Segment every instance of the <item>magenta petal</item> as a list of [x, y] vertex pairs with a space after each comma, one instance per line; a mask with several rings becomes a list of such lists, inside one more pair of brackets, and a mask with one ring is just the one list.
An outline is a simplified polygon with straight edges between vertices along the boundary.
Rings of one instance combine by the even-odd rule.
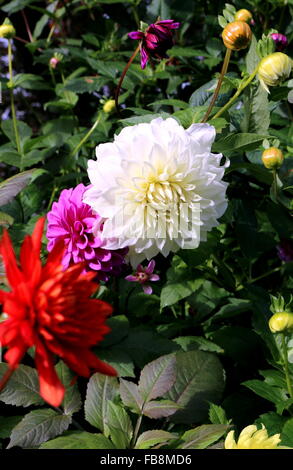
[[152, 288], [151, 286], [146, 284], [142, 284], [142, 286], [144, 293], [148, 295], [152, 294]]
[[152, 274], [151, 276], [150, 274], [149, 280], [152, 281], [158, 281], [160, 280], [160, 276], [156, 274]]
[[129, 275], [125, 277], [125, 280], [132, 282], [137, 282], [137, 277], [133, 275]]
[[152, 274], [155, 267], [155, 261], [153, 260], [151, 260], [148, 265], [146, 269], [145, 268], [145, 273], [150, 274]]
[[143, 70], [146, 66], [148, 61], [148, 54], [144, 47], [142, 45], [140, 49], [141, 57], [141, 67]]
[[140, 31], [135, 31], [128, 33], [128, 37], [132, 39], [142, 39], [144, 37], [144, 33]]

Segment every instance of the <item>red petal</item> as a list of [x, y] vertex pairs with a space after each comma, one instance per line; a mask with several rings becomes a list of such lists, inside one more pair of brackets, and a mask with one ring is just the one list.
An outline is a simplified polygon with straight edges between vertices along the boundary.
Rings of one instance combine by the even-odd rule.
[[14, 287], [18, 285], [23, 282], [23, 277], [21, 272], [18, 267], [12, 243], [7, 230], [4, 230], [3, 236], [0, 245], [0, 253], [2, 254], [5, 270], [6, 276], [11, 287]]
[[35, 361], [39, 376], [40, 390], [40, 394], [44, 400], [48, 402], [52, 406], [58, 407], [62, 402], [64, 397], [65, 389], [58, 376], [55, 370], [53, 360], [53, 356], [39, 340], [36, 347]]
[[45, 217], [41, 217], [37, 222], [35, 225], [31, 238], [34, 248], [38, 254], [40, 254], [41, 246], [42, 235], [43, 233], [45, 221]]

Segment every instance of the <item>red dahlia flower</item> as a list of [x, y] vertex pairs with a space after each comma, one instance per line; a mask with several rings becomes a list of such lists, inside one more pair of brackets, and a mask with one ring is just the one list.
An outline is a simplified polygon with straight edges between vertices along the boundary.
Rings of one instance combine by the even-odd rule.
[[168, 57], [166, 51], [173, 46], [173, 30], [180, 28], [180, 23], [176, 22], [173, 20], [165, 20], [161, 21], [157, 21], [156, 23], [149, 25], [145, 32], [139, 31], [134, 31], [127, 34], [132, 39], [137, 39], [141, 40], [140, 50], [141, 56], [141, 68], [144, 69], [147, 63], [150, 55], [160, 59]]
[[18, 266], [11, 241], [6, 230], [0, 243], [0, 252], [3, 258], [7, 279], [11, 288], [10, 292], [0, 291], [0, 302], [7, 317], [0, 325], [0, 341], [3, 346], [9, 348], [4, 356], [10, 367], [0, 383], [1, 391], [12, 371], [18, 366], [28, 348], [35, 346], [35, 362], [39, 377], [41, 395], [51, 406], [59, 406], [63, 400], [65, 389], [54, 369], [54, 355], [58, 356], [78, 375], [88, 377], [91, 370], [110, 375], [116, 375], [116, 371], [110, 366], [99, 360], [89, 348], [98, 343], [109, 330], [105, 323], [105, 318], [113, 312], [111, 306], [103, 301], [89, 298], [98, 287], [92, 280], [95, 276], [94, 272], [83, 274], [84, 264], [80, 263], [70, 267], [65, 272], [62, 263], [64, 244], [59, 242], [48, 256], [46, 265], [42, 267], [40, 259], [41, 241], [45, 218], [41, 218], [36, 224], [33, 234], [25, 238], [20, 251], [20, 266]]

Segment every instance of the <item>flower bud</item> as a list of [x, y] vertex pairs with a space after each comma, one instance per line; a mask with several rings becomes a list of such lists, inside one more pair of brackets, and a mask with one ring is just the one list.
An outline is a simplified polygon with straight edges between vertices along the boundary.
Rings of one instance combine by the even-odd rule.
[[278, 33], [273, 33], [272, 32], [271, 37], [274, 41], [276, 49], [276, 51], [282, 51], [286, 48], [288, 44], [288, 40], [286, 36], [282, 34]]
[[246, 9], [241, 9], [236, 12], [234, 17], [235, 21], [243, 21], [248, 23], [251, 22], [252, 18], [252, 16], [251, 12]]
[[55, 69], [60, 61], [57, 57], [52, 57], [49, 62], [49, 66], [53, 69]]
[[275, 147], [271, 147], [267, 149], [262, 153], [262, 161], [264, 165], [267, 169], [276, 169], [280, 167], [282, 165], [284, 158], [283, 154], [281, 150]]
[[248, 24], [242, 21], [236, 21], [227, 24], [222, 33], [222, 38], [225, 45], [228, 49], [236, 50], [240, 50], [246, 48], [251, 40], [252, 34], [251, 30]]
[[273, 334], [274, 333], [278, 333], [287, 331], [293, 328], [293, 313], [285, 312], [278, 312], [280, 313], [276, 313], [270, 318], [269, 323], [269, 327]]
[[108, 100], [104, 103], [103, 107], [103, 111], [106, 113], [111, 113], [115, 108], [115, 100], [111, 99], [109, 100]]
[[5, 38], [10, 39], [14, 37], [16, 33], [15, 29], [12, 24], [2, 24], [0, 27], [0, 38]]
[[268, 86], [276, 86], [289, 77], [292, 67], [292, 60], [285, 54], [281, 52], [275, 52], [263, 58], [260, 62], [258, 72], [258, 77], [263, 88], [269, 93]]

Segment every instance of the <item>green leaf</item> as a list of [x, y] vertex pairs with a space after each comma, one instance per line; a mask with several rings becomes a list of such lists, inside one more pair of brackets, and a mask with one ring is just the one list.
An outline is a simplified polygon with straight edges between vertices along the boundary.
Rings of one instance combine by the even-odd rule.
[[157, 419], [159, 419], [164, 417], [168, 417], [174, 414], [177, 410], [181, 408], [178, 404], [170, 400], [158, 400], [156, 401], [151, 401], [147, 402], [143, 409], [142, 414], [150, 418]]
[[[18, 120], [17, 121], [17, 125], [19, 136], [20, 142], [20, 146], [22, 150], [26, 141], [30, 138], [32, 134], [32, 130], [25, 122]], [[16, 149], [16, 142], [13, 121], [8, 119], [3, 121], [1, 126], [3, 132], [8, 138], [14, 146]]]
[[135, 449], [147, 449], [151, 448], [157, 444], [164, 444], [168, 443], [168, 441], [175, 439], [176, 439], [176, 435], [166, 431], [162, 430], [150, 430], [141, 434], [138, 438], [135, 447]]
[[228, 426], [223, 424], [213, 424], [209, 425], [203, 425], [185, 432], [181, 438], [185, 442], [178, 448], [185, 449], [204, 449], [218, 440], [227, 432]]
[[255, 424], [259, 424], [260, 426], [263, 424], [267, 430], [269, 435], [273, 435], [277, 433], [281, 433], [283, 427], [286, 422], [287, 418], [280, 415], [274, 412], [269, 412], [264, 414], [263, 414], [256, 420]]
[[160, 357], [145, 366], [142, 371], [140, 377], [138, 388], [139, 393], [143, 398], [144, 402], [148, 402], [148, 401], [158, 397], [162, 396], [171, 388], [175, 381], [176, 377], [176, 359], [175, 355], [171, 354], [169, 355]]
[[107, 376], [97, 373], [95, 373], [90, 379], [88, 384], [85, 403], [85, 417], [87, 421], [95, 427], [102, 431], [105, 436], [109, 437], [109, 432], [107, 424], [108, 416], [109, 401], [114, 399], [118, 394], [118, 382], [116, 378]]
[[171, 15], [169, 3], [169, 1], [165, 0], [152, 0], [147, 7], [147, 14], [155, 19], [158, 17], [163, 18], [161, 19], [169, 18]]
[[71, 79], [72, 80], [67, 80], [65, 85], [64, 86], [64, 90], [65, 90], [80, 94], [83, 93], [92, 93], [92, 92], [100, 90], [108, 81], [108, 79], [104, 77], [90, 77], [84, 76], [86, 77], [82, 77]]
[[110, 328], [111, 330], [106, 336], [100, 344], [101, 348], [108, 348], [108, 347], [118, 343], [125, 337], [127, 336], [129, 329], [129, 322], [128, 318], [124, 315], [116, 315], [106, 320], [108, 321], [106, 323]]
[[12, 1], [0, 8], [5, 12], [11, 14], [23, 9], [28, 5], [36, 2], [38, 0], [12, 0]]
[[260, 61], [260, 57], [258, 56], [257, 49], [257, 41], [255, 35], [253, 34], [249, 49], [245, 59], [246, 63], [246, 68], [248, 73], [251, 74], [256, 67]]
[[9, 437], [14, 427], [22, 420], [23, 416], [0, 416], [0, 439], [4, 439]]
[[128, 407], [134, 412], [138, 414], [141, 412], [143, 404], [143, 399], [139, 392], [138, 387], [137, 385], [132, 382], [122, 379], [120, 379], [120, 394], [123, 404]]
[[37, 170], [35, 169], [31, 169], [26, 171], [19, 173], [5, 180], [0, 183], [0, 206], [3, 206], [7, 204], [24, 188], [28, 185]]
[[80, 410], [81, 406], [81, 397], [78, 388], [77, 384], [72, 385], [72, 382], [75, 376], [75, 375], [61, 360], [56, 367], [56, 371], [58, 375], [66, 390], [63, 402], [62, 401], [62, 406], [64, 410], [64, 415], [71, 415], [76, 412]]
[[[43, 404], [45, 403], [39, 394], [39, 383], [37, 371], [29, 366], [20, 365], [14, 372], [4, 389], [0, 394], [0, 400], [9, 405], [22, 406], [27, 407], [27, 406]], [[7, 369], [7, 363], [0, 363], [0, 377], [3, 376]]]
[[57, 438], [47, 442], [41, 445], [40, 449], [96, 449], [113, 449], [115, 448], [111, 441], [101, 434], [95, 434], [87, 432], [73, 431], [65, 435]]
[[200, 421], [206, 418], [208, 409], [208, 402], [217, 402], [221, 397], [224, 387], [224, 371], [217, 357], [212, 354], [200, 351], [190, 351], [186, 352], [181, 352], [176, 354], [177, 370], [176, 380], [174, 385], [164, 397], [170, 399], [180, 405], [182, 409], [177, 411], [170, 419], [172, 422], [181, 423], [190, 423]]
[[37, 75], [32, 74], [20, 73], [22, 74], [18, 74], [13, 77], [13, 85], [16, 87], [20, 86], [21, 87], [26, 89], [39, 90], [47, 90], [51, 88], [49, 84], [43, 80], [43, 78]]
[[121, 449], [125, 449], [129, 447], [132, 437], [133, 433], [133, 429], [132, 424], [130, 418], [125, 409], [121, 406], [117, 405], [110, 401], [108, 406], [107, 423], [107, 428], [108, 426], [110, 436], [116, 448]]
[[270, 122], [270, 114], [269, 105], [268, 94], [259, 83], [258, 87], [249, 87], [245, 92], [243, 101], [244, 105], [244, 116], [241, 122], [241, 128], [242, 132], [246, 133], [250, 133], [263, 134], [267, 133], [269, 128]]
[[209, 413], [209, 418], [211, 422], [211, 423], [216, 425], [218, 424], [222, 425], [226, 425], [230, 423], [229, 422], [226, 416], [226, 413], [224, 409], [220, 406], [219, 406], [212, 403], [210, 404]]
[[250, 133], [241, 133], [235, 134], [231, 133], [228, 135], [220, 139], [213, 144], [212, 151], [222, 153], [228, 154], [238, 152], [242, 152], [248, 150], [252, 150], [259, 147], [264, 139], [268, 139], [272, 137], [265, 135]]
[[191, 336], [182, 336], [174, 339], [174, 343], [175, 342], [180, 345], [183, 351], [186, 351], [198, 349], [203, 351], [219, 353], [224, 353], [223, 349], [213, 342], [201, 337]]
[[180, 348], [174, 342], [161, 336], [149, 328], [141, 327], [131, 328], [128, 336], [120, 345], [132, 358], [136, 365], [141, 368], [149, 362], [161, 356], [178, 350]]
[[160, 99], [162, 100], [158, 100], [147, 105], [150, 106], [167, 105], [169, 106], [178, 107], [183, 109], [188, 108], [188, 103], [185, 102], [181, 100], [175, 99]]
[[281, 435], [281, 444], [287, 446], [292, 447], [293, 449], [293, 418], [290, 418], [286, 423], [283, 428]]
[[19, 446], [23, 448], [28, 448], [35, 447], [46, 441], [67, 430], [71, 422], [71, 416], [63, 415], [51, 409], [44, 409], [40, 410], [35, 410], [25, 415], [21, 422], [13, 429], [8, 447], [9, 448], [16, 446]]
[[168, 50], [168, 54], [169, 56], [178, 57], [191, 57], [196, 58], [196, 56], [201, 56], [205, 55], [205, 52], [202, 50], [197, 50], [193, 48], [189, 47], [185, 47], [175, 46]]
[[148, 123], [152, 121], [152, 120], [156, 118], [161, 117], [164, 119], [170, 118], [170, 114], [164, 112], [156, 113], [149, 113], [148, 111], [148, 113], [141, 116], [137, 116], [123, 119], [120, 120], [123, 126], [127, 126], [134, 125], [141, 123]]
[[97, 348], [97, 353], [100, 359], [111, 365], [117, 372], [120, 377], [135, 377], [134, 368], [134, 363], [130, 356], [123, 348], [118, 345], [114, 345], [109, 348], [105, 349]]
[[286, 406], [286, 402], [287, 398], [286, 393], [282, 390], [276, 387], [270, 385], [263, 381], [257, 380], [249, 380], [242, 383], [242, 384], [254, 392], [258, 395], [273, 403], [278, 407], [283, 405]]

